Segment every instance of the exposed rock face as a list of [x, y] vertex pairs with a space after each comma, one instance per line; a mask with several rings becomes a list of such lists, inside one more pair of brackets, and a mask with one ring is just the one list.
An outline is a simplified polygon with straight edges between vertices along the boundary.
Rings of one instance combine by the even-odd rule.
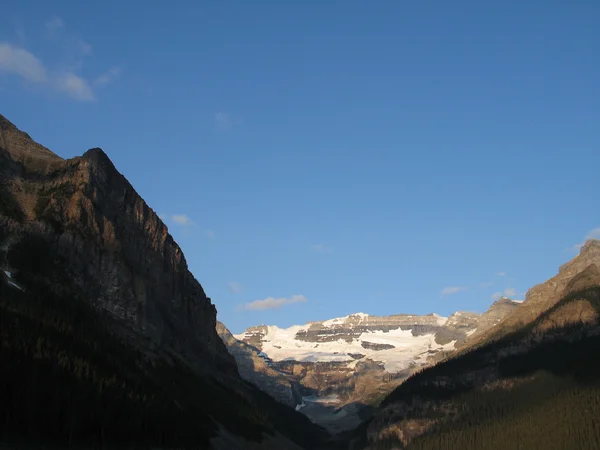
[[493, 303], [489, 309], [478, 319], [478, 326], [482, 331], [493, 328], [495, 326], [515, 311], [522, 303], [503, 297], [502, 298]]
[[579, 254], [574, 258], [560, 267], [558, 274], [546, 281], [535, 286], [528, 290], [525, 300], [516, 311], [508, 315], [495, 326], [486, 332], [473, 337], [474, 343], [501, 336], [516, 330], [523, 326], [532, 322], [543, 313], [553, 307], [560, 299], [569, 294], [588, 287], [600, 284], [600, 271], [598, 267], [600, 263], [600, 241], [591, 239], [587, 241], [582, 247]]
[[[570, 282], [577, 276], [583, 273], [591, 264], [600, 265], [600, 241], [596, 240], [588, 240], [582, 247], [578, 256], [561, 266], [557, 275], [543, 283], [539, 284], [528, 290], [522, 310], [519, 311], [520, 319], [524, 324], [532, 320], [545, 310], [553, 305], [565, 294]], [[511, 317], [510, 322], [516, 319]]]
[[[379, 350], [385, 350], [395, 348], [395, 346], [391, 344], [382, 344], [374, 343], [366, 341], [361, 341], [361, 346], [366, 349], [378, 351]], [[357, 358], [355, 359], [359, 359], [361, 358]]]
[[44, 242], [50, 257], [57, 263], [69, 262], [65, 268], [71, 281], [69, 285], [57, 284], [48, 276], [45, 281], [50, 289], [63, 291], [69, 289], [86, 298], [96, 306], [110, 312], [131, 329], [149, 338], [151, 342], [172, 349], [194, 363], [199, 368], [211, 367], [227, 373], [236, 373], [235, 363], [216, 333], [216, 309], [189, 270], [181, 250], [171, 237], [165, 225], [117, 170], [102, 150], [93, 148], [80, 157], [64, 160], [35, 142], [0, 115], [0, 223], [4, 264], [11, 260], [11, 253], [21, 243], [35, 238]]
[[358, 313], [346, 317], [343, 321], [340, 318], [322, 322], [314, 322], [306, 329], [299, 330], [296, 334], [296, 339], [301, 341], [312, 342], [333, 342], [341, 339], [349, 343], [361, 336], [364, 332], [379, 331], [386, 332], [399, 329], [404, 330], [410, 330], [414, 336], [429, 334], [433, 331], [437, 331], [440, 325], [440, 317], [433, 314], [425, 316], [418, 316], [406, 314], [402, 314], [380, 317], [367, 315], [363, 313]]
[[272, 368], [268, 357], [250, 345], [236, 339], [221, 322], [217, 322], [217, 332], [227, 347], [229, 352], [236, 360], [240, 376], [247, 381], [253, 384], [263, 391], [267, 393], [280, 402], [289, 406], [294, 407], [300, 402], [300, 394], [294, 395], [294, 387], [290, 377], [279, 371]]

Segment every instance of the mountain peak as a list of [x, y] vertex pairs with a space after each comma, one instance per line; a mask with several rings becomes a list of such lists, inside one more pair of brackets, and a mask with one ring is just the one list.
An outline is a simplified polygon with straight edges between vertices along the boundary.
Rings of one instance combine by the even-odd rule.
[[109, 157], [101, 148], [96, 147], [88, 150], [83, 154], [82, 159], [95, 163], [100, 166], [107, 166], [116, 169], [116, 168]]
[[595, 251], [600, 251], [600, 240], [596, 239], [588, 239], [581, 248], [580, 251], [580, 255], [588, 252]]

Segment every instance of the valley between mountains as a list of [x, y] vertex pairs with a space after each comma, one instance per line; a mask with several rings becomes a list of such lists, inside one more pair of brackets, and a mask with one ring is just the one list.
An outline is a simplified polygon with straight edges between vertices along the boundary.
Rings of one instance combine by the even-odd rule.
[[600, 241], [591, 239], [553, 277], [529, 289], [523, 301], [501, 297], [482, 314], [459, 310], [450, 316], [398, 314], [379, 317], [362, 313], [284, 328], [260, 324], [234, 336], [217, 318], [218, 299], [213, 302], [188, 268], [185, 256], [166, 226], [101, 149], [94, 148], [77, 157], [65, 160], [0, 115], [0, 445], [10, 448], [203, 449], [301, 450], [476, 449], [600, 449]]

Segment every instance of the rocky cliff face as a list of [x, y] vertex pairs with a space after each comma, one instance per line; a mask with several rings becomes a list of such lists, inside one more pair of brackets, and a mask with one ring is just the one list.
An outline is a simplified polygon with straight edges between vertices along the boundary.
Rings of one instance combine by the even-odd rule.
[[61, 269], [66, 271], [71, 282], [67, 285], [55, 283], [48, 272], [45, 281], [50, 289], [62, 291], [71, 290], [85, 297], [98, 308], [108, 311], [121, 322], [158, 345], [168, 347], [204, 368], [207, 362], [220, 371], [235, 373], [235, 363], [216, 334], [216, 309], [189, 270], [181, 250], [171, 237], [166, 226], [117, 170], [104, 152], [98, 148], [87, 151], [82, 157], [64, 160], [35, 142], [0, 115], [0, 182], [2, 198], [0, 222], [4, 270], [13, 270], [9, 263], [20, 244], [35, 239], [43, 241], [49, 258], [55, 262], [68, 261], [67, 265], [61, 264]]
[[217, 332], [220, 337], [227, 347], [229, 352], [236, 360], [240, 376], [280, 402], [291, 407], [295, 407], [300, 401], [301, 396], [296, 392], [294, 379], [288, 376], [284, 373], [272, 368], [269, 360], [265, 355], [250, 345], [234, 338], [230, 332], [221, 322], [217, 322]]
[[[234, 359], [217, 333], [216, 308], [188, 269], [183, 253], [159, 218], [100, 149], [90, 149], [83, 156], [65, 160], [35, 142], [0, 115], [0, 364], [4, 369], [0, 375], [0, 436], [22, 440], [94, 447], [213, 448], [318, 448], [327, 438], [326, 432], [292, 409], [281, 404], [241, 379]], [[49, 402], [47, 392], [55, 392]]]
[[[600, 273], [597, 269], [600, 265], [600, 240], [589, 240], [581, 247], [579, 255], [561, 266], [555, 276], [544, 282], [536, 285], [527, 291], [526, 298], [517, 310], [509, 314], [494, 327], [483, 333], [478, 333], [469, 343], [470, 345], [480, 343], [490, 339], [496, 339], [531, 323], [555, 305], [560, 299], [573, 292], [580, 290], [584, 287], [600, 284]], [[572, 319], [576, 321], [577, 317]]]

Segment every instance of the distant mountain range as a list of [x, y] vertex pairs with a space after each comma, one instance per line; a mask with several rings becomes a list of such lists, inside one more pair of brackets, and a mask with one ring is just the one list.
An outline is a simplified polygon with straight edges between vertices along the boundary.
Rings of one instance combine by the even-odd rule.
[[[382, 397], [414, 372], [428, 366], [459, 348], [463, 347], [496, 325], [517, 308], [522, 302], [501, 297], [483, 314], [459, 311], [446, 318], [435, 314], [423, 315], [398, 314], [389, 316], [374, 316], [363, 313], [285, 328], [263, 325], [249, 328], [239, 335], [231, 336], [221, 323], [218, 327], [219, 333], [237, 361], [241, 376], [284, 403], [294, 406], [331, 431], [336, 432], [354, 427], [364, 419]], [[340, 406], [348, 413], [339, 415]]]

